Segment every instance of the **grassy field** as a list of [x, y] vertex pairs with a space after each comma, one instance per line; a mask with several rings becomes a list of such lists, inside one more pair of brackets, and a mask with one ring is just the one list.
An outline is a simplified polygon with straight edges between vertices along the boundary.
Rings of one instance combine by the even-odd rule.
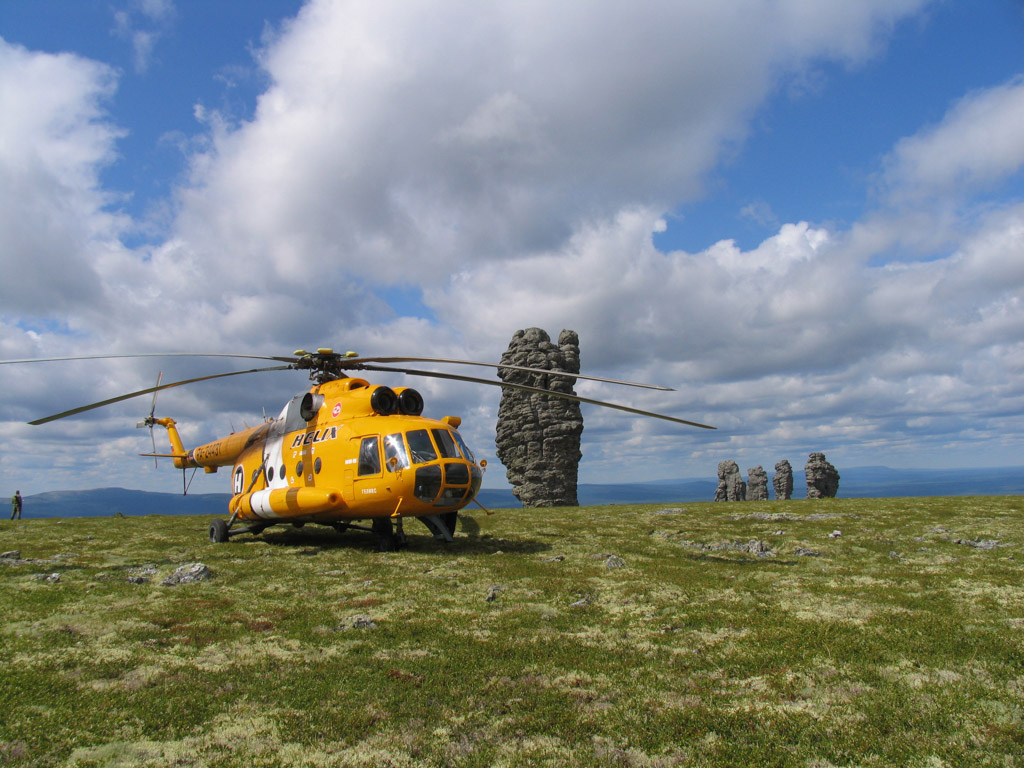
[[[1024, 497], [868, 499], [521, 510], [464, 515], [456, 544], [438, 545], [418, 522], [408, 522], [409, 549], [378, 554], [371, 534], [290, 527], [216, 546], [205, 541], [208, 519], [195, 517], [44, 519], [0, 523], [0, 550], [21, 552], [0, 559], [0, 764], [26, 766], [922, 766], [1018, 766], [1024, 757]], [[180, 564], [204, 562], [214, 576], [205, 582], [167, 586], [162, 583]]]

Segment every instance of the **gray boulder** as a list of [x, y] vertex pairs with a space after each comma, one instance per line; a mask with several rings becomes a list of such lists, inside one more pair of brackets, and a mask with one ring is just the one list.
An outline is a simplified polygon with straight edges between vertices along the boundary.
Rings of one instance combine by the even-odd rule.
[[174, 571], [172, 575], [164, 579], [161, 583], [165, 586], [171, 586], [202, 581], [212, 578], [212, 573], [205, 564], [197, 562], [180, 566]]
[[746, 483], [742, 479], [738, 465], [732, 460], [727, 460], [719, 463], [718, 468], [718, 486], [716, 490], [715, 501], [746, 501]]
[[[496, 438], [497, 456], [504, 466], [514, 494], [525, 507], [578, 506], [577, 479], [583, 421], [579, 403], [561, 398], [504, 388], [499, 406]], [[572, 394], [575, 378], [561, 373], [580, 373], [579, 338], [573, 330], [562, 330], [556, 346], [541, 328], [516, 331], [500, 363], [541, 369], [552, 373], [533, 373], [499, 367], [498, 374], [502, 381]]]
[[828, 498], [834, 498], [837, 494], [840, 476], [835, 467], [827, 461], [824, 454], [818, 452], [809, 454], [809, 458], [805, 468], [807, 487], [807, 499]]
[[775, 473], [772, 481], [776, 500], [787, 500], [792, 498], [793, 488], [793, 473], [792, 468], [788, 460], [782, 460], [775, 465]]
[[748, 469], [748, 481], [746, 498], [750, 501], [757, 501], [768, 500], [769, 496], [768, 491], [768, 475], [761, 465]]

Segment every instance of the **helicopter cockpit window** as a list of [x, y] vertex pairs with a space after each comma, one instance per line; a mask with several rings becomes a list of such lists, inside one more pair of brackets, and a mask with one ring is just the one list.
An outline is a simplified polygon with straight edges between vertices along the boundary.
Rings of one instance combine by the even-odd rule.
[[401, 433], [396, 433], [384, 437], [384, 449], [385, 467], [390, 471], [394, 471], [410, 467], [403, 437]]
[[428, 434], [427, 430], [414, 430], [407, 433], [407, 437], [412, 460], [413, 464], [420, 464], [435, 460], [437, 458], [437, 454]]
[[358, 466], [358, 476], [375, 475], [380, 474], [381, 471], [379, 449], [379, 437], [377, 436], [363, 438], [360, 446]]
[[451, 434], [448, 430], [434, 429], [432, 431], [442, 458], [458, 458], [459, 456], [453, 439]]
[[465, 459], [471, 462], [475, 462], [475, 457], [459, 433], [453, 430], [451, 433], [458, 445]]

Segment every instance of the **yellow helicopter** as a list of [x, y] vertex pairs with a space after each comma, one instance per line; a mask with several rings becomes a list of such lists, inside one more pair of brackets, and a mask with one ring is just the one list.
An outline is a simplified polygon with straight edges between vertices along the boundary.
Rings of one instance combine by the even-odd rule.
[[[214, 519], [209, 528], [209, 540], [219, 543], [239, 534], [257, 534], [276, 524], [323, 524], [342, 532], [350, 527], [366, 530], [356, 522], [369, 520], [383, 552], [404, 544], [403, 518], [419, 518], [438, 540], [453, 541], [458, 511], [476, 500], [487, 461], [476, 459], [458, 430], [462, 420], [455, 415], [433, 420], [423, 416], [424, 400], [415, 389], [371, 384], [367, 379], [350, 376], [352, 371], [376, 371], [472, 382], [557, 397], [708, 429], [712, 426], [540, 387], [435, 371], [391, 367], [396, 363], [410, 362], [483, 366], [542, 375], [547, 383], [554, 377], [589, 380], [669, 391], [666, 387], [510, 365], [427, 357], [359, 357], [355, 352], [339, 353], [322, 347], [314, 352], [299, 350], [289, 357], [237, 354], [156, 353], [136, 355], [108, 355], [4, 361], [0, 364], [139, 357], [223, 357], [274, 360], [282, 365], [202, 376], [155, 386], [37, 419], [29, 424], [39, 425], [152, 392], [154, 400], [149, 415], [136, 426], [166, 428], [172, 450], [164, 454], [155, 451], [140, 455], [171, 458], [176, 469], [202, 469], [209, 474], [230, 467], [232, 490], [228, 519]], [[313, 386], [286, 404], [277, 418], [187, 451], [172, 418], [155, 418], [156, 393], [164, 389], [235, 375], [290, 369], [307, 370]]]

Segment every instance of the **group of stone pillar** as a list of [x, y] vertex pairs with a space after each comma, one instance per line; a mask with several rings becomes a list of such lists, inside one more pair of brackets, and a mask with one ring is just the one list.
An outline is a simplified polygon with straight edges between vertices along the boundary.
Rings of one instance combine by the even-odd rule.
[[[505, 389], [502, 394], [496, 431], [497, 456], [505, 467], [515, 495], [526, 507], [577, 506], [577, 477], [583, 421], [578, 402], [514, 389]], [[499, 368], [498, 374], [503, 382], [574, 394], [575, 375], [580, 372], [579, 337], [573, 330], [563, 330], [555, 344], [543, 329], [530, 328], [516, 332], [501, 359], [501, 364], [536, 369], [528, 372], [515, 368]], [[720, 462], [715, 501], [768, 500], [768, 473], [760, 466], [750, 468], [745, 483], [734, 460]], [[811, 453], [806, 468], [808, 498], [835, 497], [838, 489], [839, 474], [822, 453]], [[791, 464], [785, 459], [776, 464], [772, 483], [776, 500], [792, 499], [793, 475]]]
[[[714, 501], [751, 501], [768, 500], [768, 475], [761, 465], [748, 469], [748, 481], [744, 483], [737, 463], [731, 459], [718, 464], [718, 484]], [[827, 461], [823, 452], [810, 453], [805, 469], [808, 499], [831, 498], [837, 495], [840, 476], [834, 466]], [[793, 471], [788, 459], [776, 463], [772, 483], [776, 500], [792, 499], [793, 485]]]

